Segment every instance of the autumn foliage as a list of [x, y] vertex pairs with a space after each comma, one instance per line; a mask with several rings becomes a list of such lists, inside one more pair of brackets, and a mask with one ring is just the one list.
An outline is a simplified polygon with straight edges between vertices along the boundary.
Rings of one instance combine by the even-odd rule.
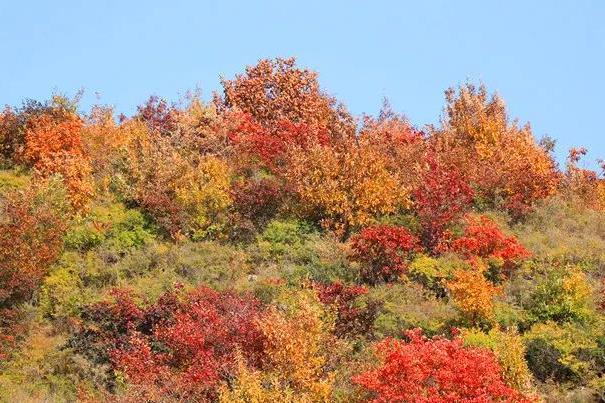
[[59, 257], [63, 243], [63, 236], [68, 224], [64, 216], [67, 210], [62, 202], [60, 190], [54, 182], [39, 185], [20, 191], [14, 191], [4, 196], [0, 201], [0, 306], [9, 306], [28, 299], [38, 287], [51, 264]]
[[468, 267], [459, 268], [453, 273], [453, 277], [447, 284], [448, 290], [455, 304], [460, 310], [466, 319], [473, 325], [479, 325], [483, 322], [490, 321], [494, 313], [494, 297], [501, 293], [501, 289], [489, 281], [486, 277], [487, 266], [480, 260], [474, 259], [469, 262]]
[[468, 83], [457, 90], [452, 88], [446, 91], [446, 113], [441, 129], [433, 131], [430, 142], [446, 164], [459, 170], [477, 192], [483, 203], [494, 206], [500, 206], [517, 216], [525, 214], [531, 209], [534, 203], [555, 193], [560, 179], [553, 159], [549, 153], [535, 142], [529, 125], [520, 127], [516, 121], [510, 122], [503, 100], [497, 95], [490, 96], [484, 86], [476, 87]]
[[413, 193], [414, 203], [414, 209], [420, 220], [422, 228], [422, 241], [428, 247], [434, 247], [442, 238], [449, 225], [459, 220], [462, 216], [472, 205], [474, 192], [455, 167], [447, 167], [432, 154], [427, 154], [426, 165], [422, 171], [419, 182]]
[[25, 147], [19, 159], [32, 166], [38, 174], [45, 178], [58, 174], [62, 176], [68, 189], [72, 205], [77, 209], [84, 208], [93, 194], [93, 184], [91, 180], [91, 170], [90, 161], [83, 148], [81, 134], [83, 123], [77, 115], [69, 112], [63, 112], [56, 116], [49, 114], [41, 114], [30, 119], [26, 125], [25, 136]]
[[468, 258], [475, 257], [498, 259], [502, 261], [504, 274], [509, 275], [519, 262], [524, 259], [529, 257], [530, 253], [524, 246], [520, 244], [514, 236], [507, 236], [503, 233], [495, 222], [485, 216], [467, 216], [465, 219], [465, 228], [462, 236], [450, 242], [449, 245], [441, 245], [442, 250], [449, 250], [460, 254]]
[[[167, 293], [160, 297], [156, 303], [146, 308], [140, 308], [128, 293], [119, 290], [114, 292], [114, 302], [102, 302], [90, 307], [87, 314], [90, 321], [82, 330], [74, 345], [90, 354], [95, 350], [101, 353], [98, 359], [110, 361], [115, 369], [122, 372], [134, 389], [128, 393], [139, 398], [156, 399], [166, 395], [181, 399], [207, 400], [216, 395], [219, 383], [235, 370], [236, 351], [242, 352], [252, 362], [258, 362], [262, 349], [263, 337], [255, 323], [260, 316], [260, 305], [255, 299], [230, 293], [218, 293], [207, 288], [201, 287], [189, 293]], [[155, 347], [159, 345], [163, 347], [159, 350]]]
[[339, 147], [316, 146], [309, 150], [297, 148], [292, 151], [284, 176], [300, 200], [302, 213], [311, 219], [319, 221], [324, 227], [334, 230], [342, 239], [346, 239], [354, 228], [370, 224], [374, 218], [394, 213], [410, 204], [407, 189], [403, 187], [396, 172], [390, 171], [384, 157], [372, 148], [352, 142], [348, 142]]
[[153, 94], [129, 117], [101, 104], [83, 112], [77, 100], [56, 95], [46, 102], [27, 100], [19, 107], [5, 107], [0, 114], [0, 400], [21, 401], [212, 402], [504, 402], [547, 401], [591, 401], [605, 397], [605, 314], [602, 301], [605, 260], [605, 179], [602, 172], [582, 167], [583, 148], [573, 148], [562, 170], [555, 161], [552, 139], [536, 141], [531, 128], [510, 117], [502, 98], [469, 83], [446, 91], [444, 114], [439, 125], [418, 126], [392, 109], [386, 99], [377, 116], [355, 116], [320, 86], [318, 73], [297, 65], [294, 58], [262, 60], [233, 77], [221, 78], [222, 91], [207, 100], [195, 91], [174, 102]]
[[414, 254], [421, 250], [418, 239], [405, 228], [385, 225], [378, 225], [365, 228], [351, 239], [354, 259], [362, 264], [361, 275], [362, 279], [372, 284], [377, 282], [394, 280], [399, 276], [406, 273], [409, 262]]
[[365, 307], [356, 306], [356, 302], [359, 297], [368, 293], [367, 287], [355, 285], [347, 285], [340, 282], [336, 282], [329, 284], [323, 284], [319, 283], [314, 285], [320, 301], [335, 310], [336, 316], [334, 331], [335, 335], [340, 337], [347, 336], [371, 336], [373, 323], [378, 313], [380, 306], [380, 301], [369, 301]]
[[502, 377], [502, 372], [494, 356], [490, 351], [477, 348], [465, 348], [459, 339], [449, 340], [440, 338], [430, 339], [423, 336], [420, 330], [407, 332], [408, 342], [390, 339], [380, 342], [375, 349], [381, 361], [381, 366], [358, 375], [353, 380], [371, 392], [371, 401], [376, 403], [417, 401], [422, 402], [464, 402], [497, 401], [515, 402], [531, 401], [514, 390], [506, 386]]

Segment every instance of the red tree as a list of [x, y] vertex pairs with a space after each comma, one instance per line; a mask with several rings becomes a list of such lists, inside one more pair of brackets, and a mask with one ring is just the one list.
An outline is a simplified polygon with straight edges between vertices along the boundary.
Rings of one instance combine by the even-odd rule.
[[427, 248], [431, 248], [437, 244], [441, 238], [448, 225], [461, 217], [472, 204], [473, 198], [473, 192], [468, 184], [457, 171], [444, 166], [433, 156], [429, 154], [426, 159], [427, 164], [426, 169], [422, 172], [419, 184], [413, 193], [415, 204], [415, 209], [422, 226], [422, 240]]
[[0, 307], [14, 304], [28, 299], [38, 287], [49, 267], [58, 256], [62, 249], [63, 243], [62, 238], [66, 229], [65, 211], [52, 194], [52, 190], [44, 184], [40, 184], [22, 191], [13, 191], [0, 200], [0, 268]]
[[136, 117], [140, 119], [148, 125], [149, 129], [161, 134], [167, 134], [173, 132], [177, 126], [177, 116], [178, 112], [176, 108], [168, 105], [166, 101], [156, 96], [150, 96], [144, 104], [137, 107], [137, 113]]
[[87, 320], [80, 332], [72, 341], [73, 346], [98, 362], [110, 362], [116, 370], [123, 372], [130, 386], [129, 393], [136, 399], [153, 399], [163, 396], [170, 396], [179, 399], [205, 401], [216, 397], [218, 386], [224, 380], [234, 375], [236, 351], [240, 351], [250, 365], [259, 365], [263, 344], [261, 333], [256, 323], [260, 315], [260, 303], [251, 296], [241, 296], [231, 292], [217, 292], [205, 287], [201, 287], [189, 293], [166, 293], [154, 304], [144, 309], [137, 306], [130, 295], [121, 290], [114, 293], [115, 302], [103, 302], [88, 308], [83, 318]]
[[382, 281], [391, 281], [407, 271], [409, 261], [414, 253], [421, 250], [417, 237], [411, 233], [406, 228], [387, 225], [378, 225], [364, 228], [361, 232], [352, 237], [353, 259], [361, 263], [361, 276], [363, 280], [372, 284]]

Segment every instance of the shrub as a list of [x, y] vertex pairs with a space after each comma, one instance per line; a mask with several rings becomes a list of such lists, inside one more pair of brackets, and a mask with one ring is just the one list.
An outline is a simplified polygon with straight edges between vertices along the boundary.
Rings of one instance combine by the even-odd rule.
[[501, 261], [502, 271], [501, 275], [509, 277], [513, 270], [521, 260], [530, 256], [529, 252], [512, 236], [506, 236], [499, 228], [496, 223], [489, 218], [483, 215], [477, 217], [467, 216], [465, 220], [465, 228], [462, 236], [453, 240], [447, 245], [442, 245], [441, 249], [452, 251], [460, 254], [468, 258], [475, 256], [492, 259], [496, 259]]
[[460, 262], [444, 257], [435, 258], [425, 255], [419, 255], [409, 264], [408, 277], [422, 285], [428, 290], [432, 291], [438, 296], [445, 296], [447, 292], [446, 286], [446, 282], [451, 276], [455, 268]]
[[233, 185], [231, 190], [234, 208], [245, 218], [254, 222], [256, 226], [262, 227], [277, 214], [283, 197], [280, 185], [275, 179], [268, 178], [252, 179], [237, 182]]
[[447, 227], [460, 218], [471, 207], [473, 199], [473, 191], [454, 167], [446, 167], [436, 159], [430, 152], [425, 158], [427, 165], [421, 173], [418, 184], [413, 192], [414, 208], [421, 224], [422, 232], [422, 241], [427, 248], [432, 248], [440, 242]]
[[294, 220], [274, 220], [269, 223], [261, 234], [257, 238], [257, 244], [260, 255], [264, 258], [278, 260], [282, 259], [286, 254], [290, 255], [295, 254], [298, 249], [302, 248], [312, 231], [311, 227], [302, 221]]
[[22, 349], [9, 361], [4, 363], [0, 375], [0, 394], [5, 401], [21, 401], [25, 402], [38, 401], [76, 401], [78, 389], [88, 387], [92, 389], [95, 385], [91, 378], [95, 375], [95, 369], [83, 367], [69, 349], [62, 348], [65, 341], [63, 335], [58, 335], [48, 326], [42, 324], [32, 330], [23, 341]]
[[362, 280], [372, 284], [384, 281], [391, 281], [406, 273], [409, 266], [409, 262], [415, 254], [420, 251], [418, 239], [405, 228], [385, 225], [378, 225], [365, 228], [351, 239], [354, 260], [362, 264], [360, 275]]
[[475, 260], [466, 268], [462, 268], [455, 271], [451, 280], [447, 282], [447, 287], [452, 298], [455, 304], [471, 324], [476, 325], [483, 323], [489, 322], [493, 319], [494, 307], [494, 297], [501, 292], [500, 288], [495, 286], [485, 278], [485, 273], [486, 267], [481, 261]]
[[420, 330], [407, 331], [408, 342], [391, 339], [384, 340], [375, 347], [381, 362], [379, 367], [357, 375], [354, 380], [373, 394], [372, 402], [415, 401], [422, 395], [424, 401], [438, 402], [457, 401], [530, 401], [526, 397], [506, 385], [503, 379], [502, 370], [493, 354], [489, 350], [464, 346], [460, 339], [450, 340], [440, 338], [426, 339]]
[[230, 109], [237, 108], [249, 114], [264, 127], [269, 128], [275, 127], [278, 122], [286, 120], [296, 123], [304, 123], [314, 126], [325, 128], [336, 128], [341, 119], [338, 112], [334, 107], [336, 101], [322, 92], [315, 72], [305, 69], [297, 68], [295, 58], [284, 59], [280, 58], [273, 60], [260, 60], [257, 65], [247, 67], [244, 74], [238, 75], [232, 80], [222, 80], [224, 99], [220, 100], [222, 109]]
[[27, 300], [39, 286], [50, 265], [59, 255], [63, 246], [62, 238], [67, 225], [66, 216], [69, 210], [65, 204], [65, 199], [63, 189], [60, 184], [55, 181], [40, 183], [22, 190], [6, 194], [0, 203], [0, 307], [4, 307]]
[[585, 326], [569, 323], [559, 325], [553, 322], [535, 324], [523, 337], [526, 347], [526, 359], [529, 367], [536, 379], [544, 382], [549, 380], [558, 383], [582, 384], [594, 377], [595, 365], [594, 360], [599, 347], [595, 339], [595, 330]]
[[526, 307], [529, 312], [529, 323], [552, 321], [560, 323], [567, 322], [587, 322], [594, 318], [594, 310], [593, 291], [585, 275], [579, 270], [567, 267], [555, 268], [547, 273], [538, 283], [529, 300]]
[[116, 204], [98, 205], [93, 206], [89, 214], [83, 218], [67, 232], [65, 239], [66, 247], [81, 251], [86, 251], [102, 245], [115, 253], [122, 254], [133, 248], [139, 247], [154, 239], [153, 228], [140, 211], [126, 208], [123, 204], [115, 203]]
[[67, 318], [76, 315], [80, 306], [84, 303], [83, 286], [81, 279], [75, 271], [73, 267], [65, 267], [61, 265], [51, 272], [45, 279], [41, 287], [39, 299], [39, 309], [44, 316], [51, 318]]
[[191, 171], [185, 174], [175, 191], [176, 195], [176, 200], [189, 217], [187, 232], [191, 234], [192, 239], [197, 240], [217, 235], [222, 233], [226, 212], [232, 203], [230, 192], [230, 185], [231, 181], [229, 168], [225, 162], [215, 157], [206, 157]]
[[553, 157], [535, 141], [529, 125], [519, 127], [516, 121], [510, 121], [503, 100], [497, 95], [490, 96], [483, 85], [478, 88], [471, 84], [466, 84], [459, 87], [457, 91], [451, 88], [446, 91], [446, 113], [440, 129], [433, 129], [429, 141], [445, 164], [456, 168], [476, 191], [477, 196], [488, 206], [505, 208], [514, 216], [518, 217], [528, 213], [535, 203], [555, 193], [560, 180]]
[[77, 209], [83, 209], [93, 196], [93, 190], [90, 161], [83, 148], [80, 133], [82, 129], [82, 120], [75, 114], [64, 110], [60, 115], [45, 113], [32, 117], [27, 123], [25, 133], [25, 146], [20, 159], [24, 162], [34, 167], [37, 173], [45, 178], [58, 174], [62, 177], [69, 194], [72, 205]]
[[333, 354], [335, 344], [331, 342], [332, 321], [312, 292], [302, 291], [280, 299], [278, 305], [281, 309], [274, 307], [269, 309], [266, 315], [260, 318], [258, 323], [264, 338], [264, 346], [265, 352], [263, 366], [282, 387], [287, 386], [300, 396], [304, 396], [308, 401], [329, 401], [332, 393], [333, 376], [329, 372], [327, 367], [329, 351]]
[[370, 224], [380, 217], [396, 213], [410, 204], [408, 191], [402, 184], [397, 172], [389, 168], [387, 158], [369, 146], [349, 140], [346, 144], [334, 148], [317, 145], [308, 150], [297, 148], [291, 150], [285, 170], [284, 176], [299, 201], [298, 209], [306, 217], [320, 223], [326, 228], [334, 231], [344, 241], [354, 229]]
[[260, 314], [260, 305], [254, 298], [229, 292], [218, 293], [203, 286], [185, 294], [169, 292], [161, 296], [156, 303], [146, 308], [140, 308], [128, 293], [121, 291], [114, 292], [115, 301], [103, 301], [88, 307], [83, 313], [84, 324], [69, 344], [95, 362], [110, 362], [114, 369], [123, 373], [128, 384], [127, 393], [138, 398], [144, 397], [152, 399], [165, 395], [177, 399], [205, 399], [216, 397], [221, 380], [233, 375], [236, 351], [241, 351], [250, 362], [258, 362], [262, 348], [261, 334], [255, 323]]
[[341, 282], [336, 282], [329, 284], [314, 283], [314, 287], [317, 292], [319, 300], [323, 303], [333, 308], [336, 313], [336, 318], [334, 330], [335, 335], [339, 337], [352, 336], [359, 336], [371, 338], [373, 335], [373, 325], [381, 305], [379, 301], [368, 299], [363, 307], [356, 303], [357, 298], [368, 293], [368, 289], [364, 286], [346, 285]]

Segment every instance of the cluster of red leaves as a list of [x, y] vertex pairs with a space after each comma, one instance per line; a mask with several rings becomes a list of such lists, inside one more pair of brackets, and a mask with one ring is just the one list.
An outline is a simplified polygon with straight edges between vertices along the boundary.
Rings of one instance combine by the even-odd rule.
[[514, 236], [506, 236], [494, 221], [484, 215], [476, 217], [470, 216], [465, 217], [465, 228], [462, 236], [446, 244], [439, 245], [439, 249], [443, 251], [452, 251], [463, 255], [468, 258], [475, 256], [483, 258], [496, 258], [501, 259], [504, 263], [503, 267], [505, 274], [509, 274], [519, 260], [524, 259], [530, 256], [530, 252], [522, 245], [517, 240]]
[[407, 272], [410, 259], [417, 252], [421, 251], [420, 243], [417, 237], [403, 227], [387, 225], [377, 225], [364, 228], [360, 233], [352, 236], [353, 259], [361, 263], [361, 276], [363, 281], [373, 284], [383, 281], [390, 281]]
[[139, 308], [128, 293], [118, 290], [114, 295], [115, 301], [98, 303], [88, 308], [83, 316], [86, 322], [81, 330], [70, 344], [99, 362], [111, 362], [114, 368], [124, 374], [132, 386], [131, 392], [146, 398], [165, 396], [188, 400], [210, 400], [216, 397], [218, 385], [224, 380], [234, 375], [236, 352], [240, 351], [251, 365], [258, 365], [263, 344], [261, 333], [256, 324], [261, 311], [259, 302], [251, 296], [241, 296], [231, 292], [217, 292], [205, 287], [201, 287], [189, 293], [166, 293], [154, 304], [147, 308]]
[[413, 193], [415, 204], [415, 210], [420, 220], [422, 227], [422, 238], [424, 245], [428, 248], [435, 246], [441, 239], [449, 224], [458, 219], [472, 206], [473, 198], [473, 190], [457, 171], [443, 165], [434, 156], [429, 154], [426, 159], [426, 167], [422, 174], [418, 185]]
[[277, 169], [284, 163], [287, 152], [290, 147], [299, 147], [306, 149], [317, 144], [324, 145], [329, 144], [330, 138], [326, 129], [304, 123], [295, 123], [289, 120], [280, 120], [270, 127], [264, 127], [257, 123], [250, 114], [244, 114], [239, 123], [229, 134], [229, 138], [236, 148], [245, 153], [259, 159], [263, 165], [273, 170]]
[[462, 341], [458, 339], [450, 340], [442, 338], [426, 339], [419, 330], [407, 331], [408, 342], [388, 338], [377, 345], [377, 353], [382, 362], [380, 367], [367, 371], [353, 378], [354, 381], [365, 388], [373, 394], [373, 403], [409, 402], [492, 402], [496, 401], [509, 402], [528, 402], [532, 400], [505, 385], [502, 376], [502, 371], [493, 353], [486, 349], [464, 347]]
[[137, 117], [147, 124], [150, 130], [162, 134], [167, 134], [173, 132], [177, 127], [177, 112], [176, 108], [169, 106], [164, 99], [161, 99], [156, 96], [151, 96], [144, 104], [137, 107], [138, 112]]
[[161, 182], [162, 178], [158, 178], [157, 182], [151, 180], [143, 184], [137, 195], [138, 201], [141, 207], [151, 215], [157, 224], [168, 232], [173, 239], [180, 239], [182, 235], [182, 230], [186, 225], [187, 217], [182, 208], [175, 199], [175, 197], [166, 184]]
[[313, 287], [316, 291], [319, 299], [323, 304], [333, 307], [337, 315], [334, 330], [335, 335], [339, 337], [354, 336], [360, 335], [367, 337], [371, 337], [373, 332], [373, 325], [381, 304], [377, 301], [368, 301], [365, 307], [360, 307], [356, 306], [356, 301], [358, 297], [368, 293], [367, 287], [358, 285], [347, 285], [339, 281], [329, 284], [315, 283]]

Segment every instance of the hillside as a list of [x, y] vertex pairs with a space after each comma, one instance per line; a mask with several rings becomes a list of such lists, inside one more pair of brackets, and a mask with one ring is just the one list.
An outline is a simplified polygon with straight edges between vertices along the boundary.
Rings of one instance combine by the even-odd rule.
[[509, 116], [502, 98], [470, 83], [446, 90], [441, 124], [416, 127], [385, 104], [379, 116], [352, 116], [343, 104], [319, 88], [316, 72], [297, 67], [294, 59], [263, 60], [232, 78], [222, 80], [223, 91], [209, 103], [193, 95], [174, 105], [154, 95], [129, 118], [103, 104], [82, 112], [76, 99], [58, 95], [47, 101], [25, 100], [21, 106], [7, 106], [0, 114], [0, 402], [120, 401], [129, 402], [372, 402], [595, 401], [605, 398], [605, 183], [600, 174], [580, 167], [585, 148], [571, 149], [564, 167], [554, 161], [554, 139], [536, 139], [530, 127]]

